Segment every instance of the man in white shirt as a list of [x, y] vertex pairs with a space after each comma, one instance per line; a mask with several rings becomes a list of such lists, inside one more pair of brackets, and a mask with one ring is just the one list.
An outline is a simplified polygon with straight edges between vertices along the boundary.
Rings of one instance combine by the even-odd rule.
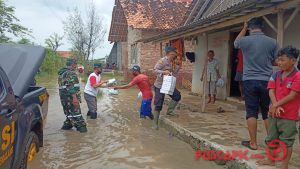
[[97, 97], [98, 89], [99, 87], [103, 87], [107, 82], [108, 81], [101, 81], [101, 77], [102, 69], [101, 64], [94, 64], [94, 72], [89, 75], [85, 88], [84, 93], [84, 97], [86, 101], [88, 108], [89, 109], [87, 115], [91, 117], [91, 119], [96, 119], [97, 117]]

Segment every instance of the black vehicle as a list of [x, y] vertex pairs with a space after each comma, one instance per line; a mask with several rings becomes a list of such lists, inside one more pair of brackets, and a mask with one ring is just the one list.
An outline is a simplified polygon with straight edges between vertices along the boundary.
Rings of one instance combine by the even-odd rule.
[[32, 86], [35, 74], [36, 74], [45, 56], [46, 50], [42, 47], [22, 45], [0, 44], [0, 136], [0, 169], [27, 169], [27, 162], [32, 160], [35, 155], [43, 144], [43, 125], [44, 127], [48, 109], [48, 99], [49, 95], [44, 87]]

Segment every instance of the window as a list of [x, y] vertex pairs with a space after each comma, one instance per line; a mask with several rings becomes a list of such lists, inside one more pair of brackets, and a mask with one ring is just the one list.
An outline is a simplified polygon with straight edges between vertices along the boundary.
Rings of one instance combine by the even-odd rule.
[[131, 64], [137, 64], [137, 44], [136, 43], [132, 45], [131, 46]]

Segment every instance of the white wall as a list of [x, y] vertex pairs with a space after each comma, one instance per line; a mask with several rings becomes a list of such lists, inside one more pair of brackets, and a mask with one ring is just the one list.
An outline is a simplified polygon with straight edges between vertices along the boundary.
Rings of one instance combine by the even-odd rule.
[[[139, 63], [135, 63], [131, 64], [131, 45], [135, 43], [136, 41], [141, 39], [142, 35], [142, 31], [137, 29], [134, 29], [130, 27], [128, 27], [128, 34], [127, 38], [128, 50], [128, 67], [129, 69], [134, 65], [138, 64], [139, 66]], [[141, 57], [140, 56], [140, 53], [139, 48], [140, 50], [141, 43], [137, 43], [137, 58]], [[139, 59], [137, 59], [137, 62], [139, 62]]]
[[[215, 58], [219, 61], [219, 65], [220, 73], [224, 80], [226, 85], [228, 84], [229, 79], [227, 79], [228, 70], [229, 50], [229, 31], [223, 31], [221, 32], [214, 33], [206, 35], [208, 36], [208, 50], [214, 50], [215, 54]], [[196, 49], [196, 58], [195, 62], [193, 66], [193, 75], [192, 88], [192, 92], [202, 94], [203, 92], [203, 84], [200, 80], [200, 79], [206, 59], [207, 53], [206, 54], [207, 49], [206, 42], [207, 41], [205, 36], [199, 36], [198, 39], [198, 43]], [[217, 97], [220, 99], [226, 99], [227, 95], [226, 87], [222, 88], [223, 89], [218, 88], [218, 93]]]
[[193, 68], [192, 73], [193, 71], [192, 80], [192, 92], [200, 94], [204, 93], [203, 92], [203, 84], [200, 80], [204, 65], [206, 56], [207, 45], [206, 44], [206, 36], [198, 36], [198, 39], [195, 51], [195, 61], [193, 65]]
[[226, 87], [229, 83], [227, 82], [230, 81], [229, 77], [227, 77], [229, 66], [228, 59], [229, 61], [229, 31], [221, 31], [223, 32], [219, 32], [211, 34], [208, 35], [208, 50], [214, 50], [215, 54], [215, 58], [219, 61], [219, 69], [220, 73], [223, 78], [225, 82], [225, 87], [223, 88], [218, 88], [218, 92], [217, 97], [221, 99], [226, 99], [227, 95], [227, 92]]

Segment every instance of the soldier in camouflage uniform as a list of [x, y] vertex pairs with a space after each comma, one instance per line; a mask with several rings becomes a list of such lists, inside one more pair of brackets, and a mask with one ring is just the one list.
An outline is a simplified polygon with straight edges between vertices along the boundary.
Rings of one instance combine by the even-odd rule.
[[78, 78], [76, 72], [75, 74], [76, 67], [77, 69], [77, 64], [75, 59], [68, 59], [66, 64], [68, 68], [62, 68], [58, 73], [59, 77], [58, 75], [59, 92], [61, 103], [63, 107], [64, 113], [66, 115], [66, 119], [62, 127], [63, 130], [69, 130], [73, 128], [73, 126], [80, 132], [87, 132], [86, 124], [81, 114], [80, 104], [81, 100], [80, 93], [80, 86]]

